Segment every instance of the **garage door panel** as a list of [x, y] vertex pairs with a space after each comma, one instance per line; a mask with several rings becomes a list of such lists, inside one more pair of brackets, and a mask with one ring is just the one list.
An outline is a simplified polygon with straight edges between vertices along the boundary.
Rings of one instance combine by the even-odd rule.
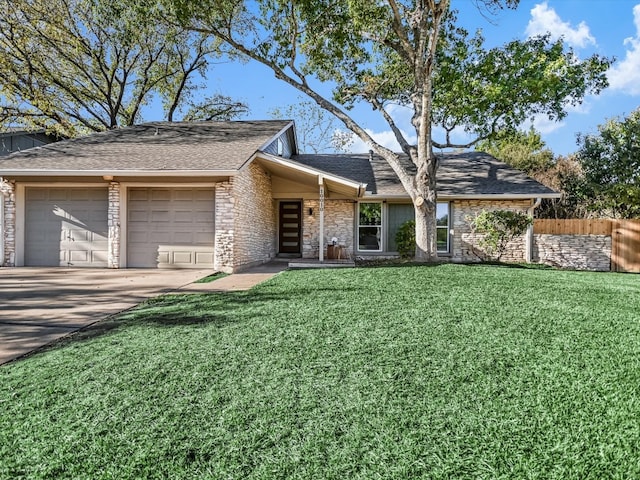
[[164, 201], [169, 202], [171, 199], [171, 190], [167, 189], [152, 189], [151, 192], [151, 200], [155, 202], [160, 202]]
[[171, 221], [171, 216], [169, 212], [167, 211], [152, 211], [151, 214], [151, 222], [165, 222], [167, 223]]
[[149, 193], [147, 189], [130, 189], [128, 193], [129, 201], [144, 201], [148, 199], [148, 195]]
[[129, 190], [128, 221], [128, 238], [127, 255], [128, 267], [173, 267], [188, 268], [213, 267], [214, 245], [214, 193], [213, 189], [165, 188], [133, 188]]
[[27, 187], [25, 191], [26, 206], [25, 213], [25, 266], [74, 266], [107, 267], [107, 222], [108, 194], [106, 188], [95, 188]]

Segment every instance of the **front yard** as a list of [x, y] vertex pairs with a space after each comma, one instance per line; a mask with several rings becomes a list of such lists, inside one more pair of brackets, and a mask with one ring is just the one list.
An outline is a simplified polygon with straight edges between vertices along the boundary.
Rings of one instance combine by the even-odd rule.
[[0, 478], [344, 479], [411, 478], [595, 479], [640, 477], [640, 276], [484, 266], [444, 265], [440, 266], [287, 272], [246, 293], [164, 296], [51, 350], [0, 368]]

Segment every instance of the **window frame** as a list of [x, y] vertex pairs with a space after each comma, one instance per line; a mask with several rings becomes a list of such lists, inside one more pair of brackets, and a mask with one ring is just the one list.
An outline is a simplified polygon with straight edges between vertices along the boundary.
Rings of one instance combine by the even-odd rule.
[[447, 226], [441, 226], [437, 225], [437, 206], [436, 207], [436, 248], [437, 246], [437, 235], [439, 230], [446, 230], [446, 250], [442, 250], [436, 249], [437, 254], [447, 255], [451, 255], [451, 202], [437, 202], [437, 205], [442, 205], [446, 205], [447, 211]]
[[[385, 245], [384, 244], [385, 215], [384, 203], [381, 201], [365, 201], [357, 201], [356, 218], [356, 239], [357, 251], [363, 253], [380, 253], [384, 252]], [[360, 249], [360, 229], [364, 227], [375, 227], [379, 228], [380, 235], [379, 240], [379, 249], [375, 250], [371, 249]], [[360, 220], [360, 209], [362, 204], [376, 204], [380, 206], [380, 221], [378, 225], [361, 225]]]
[[[355, 243], [358, 253], [367, 254], [397, 254], [397, 252], [387, 251], [389, 230], [389, 203], [385, 200], [364, 200], [356, 202]], [[377, 227], [380, 229], [379, 250], [366, 250], [360, 249], [360, 227]], [[436, 242], [439, 230], [446, 230], [446, 250], [441, 250], [437, 248], [436, 254], [444, 256], [451, 255], [452, 240], [451, 229], [451, 221], [452, 201], [438, 201], [436, 205], [446, 205], [447, 215], [447, 225], [440, 226], [436, 225]], [[380, 225], [360, 225], [360, 204], [380, 204]], [[401, 202], [392, 202], [399, 203], [412, 205], [411, 203]]]

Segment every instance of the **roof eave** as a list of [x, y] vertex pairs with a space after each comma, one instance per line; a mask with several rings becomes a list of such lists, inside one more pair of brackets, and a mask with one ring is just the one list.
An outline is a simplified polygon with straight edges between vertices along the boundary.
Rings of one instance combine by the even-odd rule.
[[258, 158], [262, 160], [290, 168], [307, 174], [321, 176], [326, 180], [333, 181], [354, 189], [358, 191], [358, 195], [366, 190], [366, 184], [361, 183], [328, 173], [328, 172], [301, 164], [287, 159], [263, 152], [259, 152], [251, 159]]
[[[532, 193], [530, 194], [438, 194], [438, 199], [443, 200], [524, 200], [540, 198], [547, 199], [557, 199], [561, 198], [561, 194], [557, 193]], [[364, 196], [368, 199], [399, 199], [410, 199], [409, 195], [405, 194], [383, 195], [385, 194], [367, 194]]]
[[9, 177], [17, 176], [30, 177], [63, 176], [76, 176], [80, 177], [97, 176], [135, 176], [146, 177], [179, 176], [189, 177], [198, 176], [233, 176], [237, 174], [237, 170], [34, 170], [24, 169], [22, 170], [0, 170], [0, 176]]

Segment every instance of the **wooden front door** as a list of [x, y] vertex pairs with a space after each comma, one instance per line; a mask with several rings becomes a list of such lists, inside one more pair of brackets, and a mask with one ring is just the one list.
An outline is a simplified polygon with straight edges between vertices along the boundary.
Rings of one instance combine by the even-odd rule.
[[301, 202], [280, 202], [279, 211], [279, 253], [292, 254], [301, 254]]

